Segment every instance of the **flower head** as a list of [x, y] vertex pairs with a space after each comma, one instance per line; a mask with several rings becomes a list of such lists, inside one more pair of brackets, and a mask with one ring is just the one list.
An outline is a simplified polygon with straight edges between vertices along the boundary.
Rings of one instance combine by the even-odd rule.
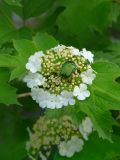
[[69, 105], [74, 105], [75, 103], [75, 96], [80, 100], [84, 100], [91, 95], [90, 94], [90, 93], [87, 89], [87, 84], [91, 84], [95, 77], [95, 75], [90, 65], [93, 60], [93, 55], [90, 51], [86, 51], [84, 48], [81, 52], [80, 50], [76, 48], [71, 46], [67, 47], [63, 45], [59, 45], [47, 51], [46, 50], [45, 55], [42, 51], [38, 52], [37, 52], [28, 59], [28, 63], [26, 65], [27, 70], [29, 70], [28, 74], [24, 77], [24, 82], [26, 82], [28, 87], [31, 88], [32, 96], [33, 99], [43, 108], [52, 108], [50, 109], [59, 108]]
[[29, 156], [31, 159], [37, 157], [35, 156], [40, 156], [42, 160], [46, 159], [46, 160], [50, 158], [52, 151], [56, 145], [56, 149], [58, 149], [59, 153], [61, 156], [72, 157], [76, 152], [80, 152], [83, 148], [84, 142], [83, 138], [80, 132], [79, 131], [79, 126], [72, 121], [71, 117], [67, 116], [64, 116], [60, 118], [55, 119], [49, 119], [45, 116], [41, 116], [37, 121], [33, 127], [32, 131], [29, 129], [28, 128], [30, 138], [26, 145], [27, 152]]

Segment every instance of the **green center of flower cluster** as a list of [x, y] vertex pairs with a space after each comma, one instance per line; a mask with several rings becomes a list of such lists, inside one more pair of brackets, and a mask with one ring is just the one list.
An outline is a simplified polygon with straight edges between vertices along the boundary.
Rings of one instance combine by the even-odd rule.
[[52, 92], [50, 93], [58, 93], [58, 94], [63, 90], [65, 90], [72, 91], [75, 85], [79, 85], [81, 81], [80, 77], [80, 73], [86, 70], [87, 68], [87, 61], [81, 56], [76, 56], [71, 53], [69, 48], [68, 50], [67, 48], [60, 52], [48, 51], [47, 51], [45, 56], [43, 57], [42, 70], [41, 72], [43, 76], [47, 79], [46, 83], [44, 86], [44, 88], [48, 89]]
[[39, 156], [39, 152], [43, 152], [46, 157], [49, 157], [52, 151], [52, 147], [55, 146], [59, 145], [61, 141], [66, 141], [70, 140], [72, 136], [77, 136], [81, 138], [82, 137], [77, 127], [72, 121], [70, 117], [66, 116], [63, 117], [59, 119], [46, 119], [45, 117], [41, 117], [36, 123], [33, 128], [33, 132], [35, 133], [30, 133], [30, 139], [28, 143], [29, 144], [28, 153], [30, 155], [37, 159], [37, 156]]

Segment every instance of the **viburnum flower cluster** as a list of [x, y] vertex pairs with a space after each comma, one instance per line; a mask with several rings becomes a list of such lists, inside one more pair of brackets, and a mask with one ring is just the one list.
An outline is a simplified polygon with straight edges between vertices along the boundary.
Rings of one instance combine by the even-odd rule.
[[64, 116], [58, 119], [48, 119], [44, 116], [42, 117], [40, 117], [33, 127], [33, 134], [29, 129], [29, 133], [30, 139], [27, 143], [26, 147], [29, 158], [37, 160], [38, 159], [46, 160], [50, 158], [52, 154], [54, 149], [58, 150], [59, 154], [62, 156], [68, 157], [72, 157], [75, 153], [80, 152], [83, 148], [86, 139], [87, 141], [88, 139], [88, 137], [93, 130], [93, 125], [89, 117], [85, 117], [79, 125], [76, 125], [69, 116]]
[[84, 48], [81, 52], [79, 49], [72, 47], [67, 47], [63, 45], [59, 45], [45, 52], [40, 51], [31, 56], [30, 57], [27, 64], [26, 63], [26, 68], [29, 72], [28, 73], [24, 78], [24, 82], [26, 82], [28, 87], [31, 88], [31, 92], [33, 100], [34, 100], [38, 103], [40, 107], [45, 108], [50, 108], [52, 109], [57, 108], [61, 108], [64, 106], [70, 105], [74, 105], [75, 104], [75, 100], [76, 98], [81, 101], [86, 99], [86, 98], [90, 96], [90, 92], [88, 89], [88, 85], [91, 85], [96, 76], [94, 71], [91, 66], [91, 63], [93, 63], [93, 54], [85, 49]]

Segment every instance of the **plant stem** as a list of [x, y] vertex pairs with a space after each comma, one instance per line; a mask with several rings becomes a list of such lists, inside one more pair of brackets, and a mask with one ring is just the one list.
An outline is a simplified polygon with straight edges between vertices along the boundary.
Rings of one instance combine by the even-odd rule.
[[27, 93], [18, 94], [17, 97], [17, 98], [21, 98], [29, 96], [31, 96], [31, 92], [27, 92]]

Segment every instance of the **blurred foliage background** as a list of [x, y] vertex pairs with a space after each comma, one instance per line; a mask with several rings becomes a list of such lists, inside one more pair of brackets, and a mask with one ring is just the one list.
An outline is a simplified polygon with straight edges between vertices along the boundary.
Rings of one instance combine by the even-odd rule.
[[[29, 139], [26, 127], [31, 127], [38, 117], [43, 114], [43, 111], [34, 103], [30, 97], [21, 98], [16, 101], [16, 87], [17, 89], [17, 94], [29, 91], [25, 85], [17, 80], [22, 71], [18, 68], [12, 71], [12, 75], [10, 77], [10, 71], [17, 64], [18, 66], [23, 64], [23, 70], [24, 66], [23, 60], [19, 55], [18, 59], [11, 60], [11, 56], [17, 55], [16, 54], [17, 45], [15, 41], [13, 46], [13, 39], [18, 40], [17, 43], [20, 43], [20, 39], [32, 40], [35, 35], [39, 32], [42, 33], [46, 32], [40, 44], [44, 49], [44, 43], [49, 47], [49, 39], [47, 39], [47, 33], [53, 36], [59, 43], [74, 46], [80, 49], [85, 48], [94, 52], [96, 60], [104, 60], [113, 62], [120, 65], [120, 0], [56, 0], [0, 0], [0, 56], [0, 65], [3, 67], [0, 70], [0, 92], [1, 96], [0, 97], [0, 160], [28, 160], [26, 153], [25, 146], [25, 141]], [[116, 126], [114, 126], [114, 136], [113, 134], [114, 143], [111, 143], [106, 140], [99, 139], [98, 135], [94, 134], [91, 136], [84, 149], [80, 154], [77, 154], [69, 160], [91, 160], [120, 160], [120, 145], [119, 112], [117, 111], [112, 112], [113, 116], [118, 119]], [[60, 160], [65, 159], [56, 155], [54, 160]], [[26, 41], [23, 49], [27, 49], [27, 43]], [[33, 51], [32, 47], [27, 50]], [[9, 80], [11, 85], [7, 84]], [[6, 69], [7, 66], [11, 69]], [[118, 77], [117, 81], [120, 81]], [[5, 105], [1, 104], [5, 102]]]

